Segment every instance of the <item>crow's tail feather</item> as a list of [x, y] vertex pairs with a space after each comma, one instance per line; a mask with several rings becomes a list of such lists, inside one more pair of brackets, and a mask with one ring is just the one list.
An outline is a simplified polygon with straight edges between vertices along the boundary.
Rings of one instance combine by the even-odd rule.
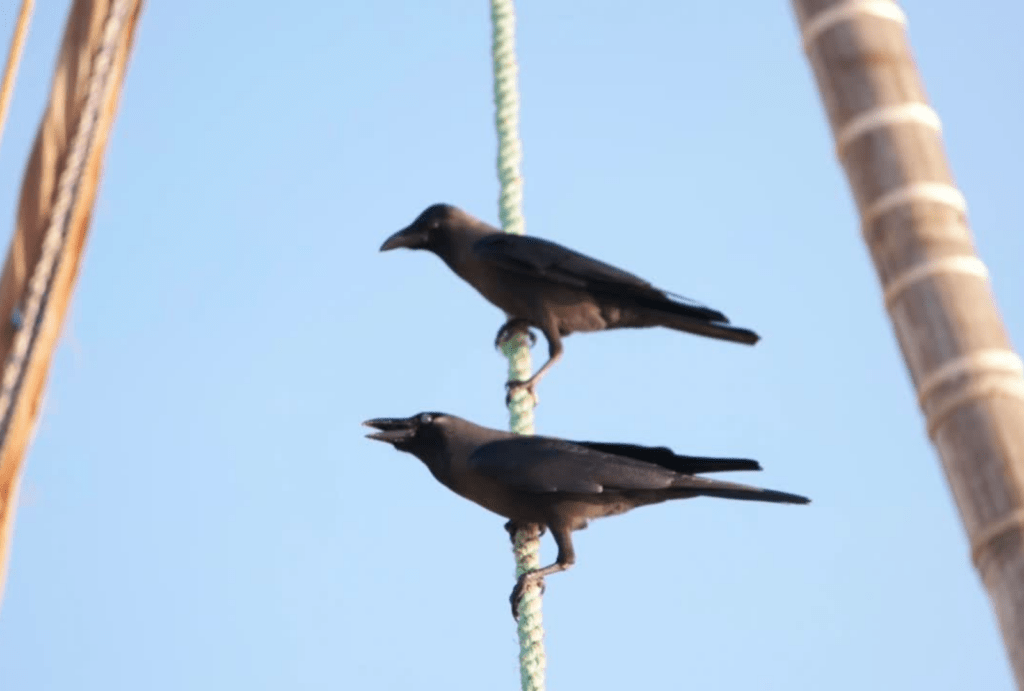
[[739, 500], [756, 501], [774, 503], [797, 504], [808, 504], [812, 502], [809, 498], [799, 495], [773, 490], [754, 488], [744, 489], [709, 489], [701, 492], [701, 496], [706, 496]]
[[737, 327], [721, 322], [708, 322], [669, 312], [661, 312], [662, 317], [661, 324], [666, 327], [676, 330], [721, 340], [750, 345], [756, 344], [760, 339], [759, 335], [748, 329]]
[[671, 488], [680, 493], [680, 497], [693, 496], [705, 496], [739, 500], [756, 501], [775, 503], [802, 504], [810, 504], [810, 499], [800, 495], [707, 478], [691, 476], [680, 476], [672, 482]]
[[756, 344], [760, 339], [759, 335], [748, 329], [732, 326], [724, 315], [708, 308], [670, 300], [655, 300], [638, 300], [639, 304], [656, 323], [672, 329], [717, 339], [750, 345]]
[[660, 463], [664, 466], [681, 473], [694, 474], [741, 471], [758, 471], [762, 469], [757, 461], [748, 459], [712, 458], [675, 455], [675, 464]]

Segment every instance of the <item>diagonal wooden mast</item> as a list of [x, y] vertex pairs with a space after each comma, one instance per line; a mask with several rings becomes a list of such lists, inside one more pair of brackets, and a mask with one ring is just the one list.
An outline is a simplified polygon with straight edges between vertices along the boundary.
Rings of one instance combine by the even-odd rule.
[[1019, 688], [1024, 688], [1024, 373], [1022, 362], [1012, 348], [995, 303], [986, 268], [976, 254], [967, 222], [965, 200], [955, 185], [941, 140], [939, 118], [928, 102], [905, 32], [905, 14], [891, 0], [792, 0], [805, 46], [833, 131], [838, 157], [845, 169], [862, 221], [862, 231], [884, 291], [884, 300], [926, 420], [928, 433], [937, 449], [971, 543], [973, 560], [991, 597]]

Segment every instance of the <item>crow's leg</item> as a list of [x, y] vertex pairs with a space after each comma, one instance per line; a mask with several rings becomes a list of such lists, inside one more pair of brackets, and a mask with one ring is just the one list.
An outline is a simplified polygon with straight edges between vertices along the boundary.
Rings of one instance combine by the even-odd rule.
[[571, 529], [565, 524], [549, 525], [558, 548], [558, 553], [555, 563], [545, 567], [524, 573], [518, 580], [510, 596], [510, 601], [513, 618], [518, 619], [520, 601], [529, 586], [538, 585], [543, 593], [544, 585], [543, 581], [544, 577], [569, 569], [575, 562], [575, 556], [571, 539]]

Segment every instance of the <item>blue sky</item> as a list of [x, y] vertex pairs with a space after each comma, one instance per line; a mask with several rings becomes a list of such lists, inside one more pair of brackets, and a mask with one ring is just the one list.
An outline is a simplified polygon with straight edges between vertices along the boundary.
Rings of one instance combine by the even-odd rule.
[[[506, 605], [514, 567], [501, 519], [445, 491], [416, 460], [364, 439], [363, 418], [438, 409], [502, 427], [504, 362], [490, 344], [502, 316], [427, 254], [375, 252], [381, 241], [432, 202], [448, 201], [493, 222], [497, 215], [487, 4], [449, 0], [429, 3], [251, 3], [246, 11], [206, 2], [147, 3], [111, 144], [80, 282], [53, 368], [42, 423], [27, 464], [10, 576], [0, 619], [0, 664], [6, 689], [163, 689], [514, 688], [518, 681], [515, 629]], [[1013, 688], [991, 608], [970, 563], [965, 536], [909, 386], [788, 4], [650, 3], [522, 3], [518, 19], [527, 230], [614, 262], [674, 291], [707, 302], [764, 336], [753, 350], [662, 331], [578, 335], [566, 340], [566, 358], [543, 384], [538, 431], [563, 437], [665, 444], [693, 454], [754, 456], [766, 469], [749, 481], [814, 497], [809, 508], [697, 500], [641, 509], [578, 533], [576, 569], [549, 579], [545, 607], [550, 688], [742, 689]], [[1024, 340], [1021, 94], [1020, 4], [906, 1], [912, 41], [1012, 339]], [[0, 154], [0, 207], [11, 226], [24, 164], [48, 90], [67, 3], [39, 3]], [[14, 2], [0, 14], [4, 42], [13, 28]]]

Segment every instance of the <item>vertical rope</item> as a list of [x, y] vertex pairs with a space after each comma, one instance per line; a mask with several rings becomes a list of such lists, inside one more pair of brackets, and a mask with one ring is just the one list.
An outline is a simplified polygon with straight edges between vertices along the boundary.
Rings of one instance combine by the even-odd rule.
[[[524, 234], [525, 226], [522, 210], [522, 181], [521, 170], [522, 152], [519, 135], [518, 67], [515, 55], [515, 17], [514, 0], [491, 0], [492, 38], [492, 52], [498, 148], [497, 166], [500, 183], [499, 212], [502, 227], [507, 233]], [[543, 630], [540, 587], [532, 586], [525, 591], [519, 607], [518, 634], [519, 638], [521, 684], [523, 691], [544, 691], [546, 659], [543, 644]], [[517, 531], [514, 540], [517, 578], [525, 572], [539, 568], [539, 530], [536, 525]], [[519, 333], [503, 345], [503, 352], [509, 359], [508, 380], [526, 380], [533, 373], [527, 337]], [[533, 397], [522, 388], [514, 393], [509, 405], [511, 431], [520, 434], [534, 434]]]
[[2, 140], [2, 135], [19, 65], [32, 11], [34, 6], [34, 0], [23, 0], [13, 34], [2, 81], [0, 85], [0, 140]]

